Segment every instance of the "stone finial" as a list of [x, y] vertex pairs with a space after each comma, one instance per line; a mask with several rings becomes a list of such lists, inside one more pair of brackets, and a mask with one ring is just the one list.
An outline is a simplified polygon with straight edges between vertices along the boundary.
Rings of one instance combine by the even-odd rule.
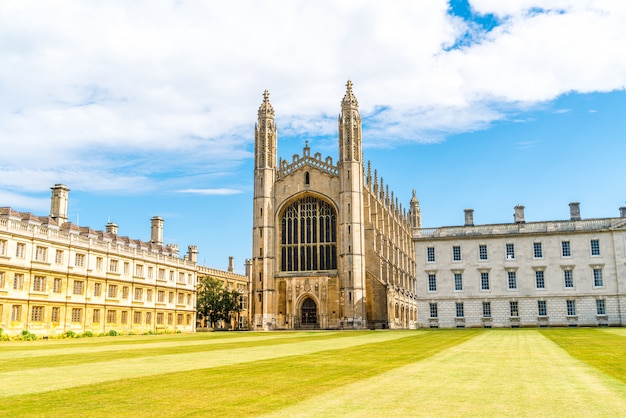
[[358, 102], [352, 90], [352, 84], [351, 80], [348, 80], [346, 86], [347, 88], [346, 93], [342, 101], [342, 108], [347, 107], [358, 107]]
[[263, 94], [264, 99], [258, 111], [258, 116], [261, 117], [274, 117], [275, 112], [269, 100], [269, 91], [266, 89]]

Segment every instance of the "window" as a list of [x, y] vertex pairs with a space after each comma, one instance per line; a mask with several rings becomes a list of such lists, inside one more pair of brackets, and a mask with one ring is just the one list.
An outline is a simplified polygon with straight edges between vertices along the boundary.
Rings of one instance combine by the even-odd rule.
[[533, 244], [533, 254], [534, 258], [543, 258], [542, 243], [540, 242], [536, 242], [534, 243]]
[[463, 302], [458, 302], [455, 304], [456, 308], [456, 318], [464, 318], [464, 306]]
[[547, 316], [547, 306], [546, 301], [540, 300], [536, 303], [538, 303], [538, 316]]
[[173, 324], [173, 313], [168, 313], [167, 318], [167, 323], [169, 324]]
[[0, 288], [4, 288], [5, 284], [5, 274], [4, 272], [0, 272]]
[[95, 323], [100, 323], [100, 309], [94, 309], [93, 314], [93, 318], [92, 322]]
[[169, 292], [168, 297], [168, 301], [169, 303], [173, 303], [174, 297], [174, 292]]
[[573, 271], [571, 270], [564, 270], [564, 287], [567, 288], [573, 288], [574, 286], [573, 275]]
[[517, 288], [517, 283], [516, 272], [514, 271], [509, 271], [507, 272], [508, 278], [508, 289], [511, 290], [516, 290]]
[[433, 292], [437, 290], [436, 275], [434, 274], [429, 274], [428, 277], [428, 290], [431, 292]]
[[58, 323], [60, 318], [60, 308], [58, 307], [52, 307], [51, 314], [51, 322], [54, 323]]
[[567, 311], [567, 315], [570, 316], [575, 316], [576, 314], [576, 308], [575, 301], [573, 300], [568, 300], [566, 301]]
[[124, 262], [123, 267], [123, 268], [124, 275], [129, 275], [130, 273], [130, 264], [128, 262]]
[[129, 293], [129, 287], [127, 286], [123, 286], [122, 289], [122, 299], [128, 299]]
[[85, 265], [85, 254], [81, 254], [77, 253], [75, 256], [75, 266], [78, 267], [84, 267]]
[[133, 319], [134, 324], [140, 324], [141, 322], [142, 313], [140, 312], [134, 312], [134, 321]]
[[178, 293], [177, 296], [177, 302], [180, 306], [180, 304], [184, 304], [184, 294], [182, 293]]
[[135, 276], [139, 277], [143, 277], [143, 265], [138, 264], [135, 268]]
[[177, 325], [182, 325], [183, 323], [183, 314], [177, 314]]
[[462, 291], [463, 289], [463, 282], [462, 273], [454, 273], [454, 287], [455, 291]]
[[82, 295], [84, 291], [84, 281], [80, 281], [74, 280], [73, 294], [78, 295]]
[[483, 244], [482, 244], [480, 245], [479, 246], [479, 260], [488, 260], [488, 258], [487, 245]]
[[152, 323], [152, 318], [151, 320], [152, 314], [151, 312], [146, 312], [145, 319], [146, 324], [149, 325]]
[[135, 288], [134, 293], [134, 300], [141, 301], [143, 297], [143, 289], [141, 288]]
[[514, 244], [512, 243], [507, 243], [505, 247], [506, 249], [506, 258], [507, 260], [511, 260], [515, 259], [515, 255]]
[[152, 289], [147, 289], [146, 292], [146, 301], [151, 302], [152, 300]]
[[172, 282], [174, 281], [174, 272], [175, 271], [171, 270], [169, 272], [169, 281]]
[[591, 251], [591, 255], [594, 256], [600, 256], [600, 244], [598, 239], [592, 239], [590, 242]]
[[62, 279], [58, 278], [54, 278], [53, 283], [53, 292], [56, 293], [61, 293], [62, 291]]
[[36, 292], [44, 292], [45, 290], [45, 284], [46, 278], [43, 276], [34, 276], [33, 281], [33, 291]]
[[0, 255], [6, 255], [8, 241], [6, 240], [0, 240]]
[[511, 301], [510, 304], [510, 316], [513, 317], [517, 317], [519, 316], [518, 303], [517, 301]]
[[158, 274], [157, 279], [160, 280], [165, 280], [165, 269], [161, 269], [161, 267], [158, 271]]
[[536, 288], [539, 289], [545, 289], [545, 283], [544, 272], [543, 270], [542, 270], [535, 271]]
[[187, 314], [186, 317], [186, 325], [191, 325], [191, 318], [192, 320], [191, 314]]
[[121, 314], [121, 323], [123, 324], [127, 324], [128, 320], [128, 311], [122, 311]]
[[247, 310], [248, 308], [248, 299], [246, 295], [242, 294], [243, 295], [239, 296], [239, 305], [242, 310]]
[[164, 314], [162, 313], [157, 313], [156, 318], [156, 322], [158, 325], [162, 325], [163, 324]]
[[461, 261], [461, 247], [459, 246], [453, 246], [452, 250], [453, 254], [453, 261]]
[[605, 299], [597, 299], [596, 302], [597, 315], [606, 315]]
[[490, 302], [484, 302], [482, 303], [483, 317], [486, 318], [491, 318], [491, 306]]
[[436, 259], [435, 254], [435, 248], [433, 247], [427, 247], [427, 262], [435, 262]]
[[63, 264], [63, 251], [61, 250], [56, 250], [55, 255], [55, 264], [59, 265], [62, 264]]
[[165, 300], [165, 292], [163, 290], [159, 290], [157, 294], [157, 301], [163, 303]]
[[489, 277], [489, 273], [487, 272], [482, 272], [480, 273], [481, 277], [481, 290], [489, 290], [490, 288]]
[[44, 307], [42, 306], [32, 306], [31, 311], [31, 321], [36, 322], [42, 322], [44, 318]]
[[16, 257], [22, 259], [24, 259], [25, 255], [25, 251], [26, 245], [23, 243], [17, 243], [16, 250]]
[[[281, 219], [280, 237], [281, 241], [280, 265], [281, 271], [333, 270], [337, 268], [336, 241], [337, 218], [335, 209], [328, 203], [311, 195], [298, 200], [286, 208], [283, 213]], [[264, 250], [260, 248], [260, 255]]]
[[184, 285], [185, 281], [185, 273], [183, 272], [179, 272], [178, 279], [178, 283], [183, 283]]
[[14, 276], [13, 285], [13, 289], [16, 290], [21, 290], [23, 286], [24, 279], [24, 275], [20, 273], [15, 273]]
[[117, 285], [109, 285], [108, 288], [107, 298], [117, 298]]
[[95, 283], [94, 285], [94, 289], [93, 293], [94, 297], [99, 297], [101, 294], [102, 288], [102, 284], [100, 283]]
[[562, 257], [571, 257], [571, 251], [570, 242], [568, 241], [563, 241], [561, 242], [562, 252]]
[[115, 323], [116, 321], [116, 310], [107, 310], [107, 322], [110, 323]]
[[118, 264], [119, 264], [118, 260], [112, 259], [114, 260], [110, 260], [109, 266], [109, 270], [110, 272], [117, 273], [118, 271]]
[[21, 305], [12, 305], [11, 318], [12, 321], [21, 321]]
[[103, 268], [103, 258], [101, 257], [97, 257], [96, 260], [96, 270], [101, 271]]
[[603, 283], [602, 270], [601, 268], [594, 268], [593, 271], [594, 287], [603, 287]]
[[40, 246], [36, 246], [35, 259], [35, 260], [44, 262], [47, 261], [47, 248], [45, 247]]
[[71, 313], [71, 322], [75, 323], [79, 323], [81, 322], [82, 314], [82, 309], [80, 308], [72, 308]]
[[153, 279], [154, 272], [154, 268], [151, 266], [149, 266], [148, 269], [148, 279]]

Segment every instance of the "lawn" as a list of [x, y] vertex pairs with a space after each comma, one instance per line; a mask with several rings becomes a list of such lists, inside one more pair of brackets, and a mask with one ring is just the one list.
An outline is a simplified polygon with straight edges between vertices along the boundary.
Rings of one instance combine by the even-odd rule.
[[0, 410], [3, 416], [238, 416], [623, 416], [626, 406], [626, 328], [614, 329], [564, 329], [376, 331], [346, 332], [210, 333], [147, 336], [115, 337], [0, 343]]

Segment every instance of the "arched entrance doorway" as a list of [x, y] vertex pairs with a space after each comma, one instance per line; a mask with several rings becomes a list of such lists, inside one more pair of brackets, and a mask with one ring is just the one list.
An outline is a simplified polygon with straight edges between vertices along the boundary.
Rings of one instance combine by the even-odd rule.
[[303, 301], [301, 309], [301, 326], [304, 328], [313, 328], [317, 327], [317, 306], [314, 300], [310, 298], [308, 298]]

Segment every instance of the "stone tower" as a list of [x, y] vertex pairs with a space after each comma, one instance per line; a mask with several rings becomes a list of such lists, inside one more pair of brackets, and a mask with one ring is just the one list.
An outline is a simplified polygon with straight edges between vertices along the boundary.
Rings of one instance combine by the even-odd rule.
[[352, 90], [352, 81], [347, 81], [347, 90], [341, 104], [341, 113], [338, 120], [339, 130], [338, 146], [339, 152], [338, 166], [340, 179], [339, 204], [339, 218], [338, 267], [339, 271], [341, 296], [343, 301], [343, 308], [344, 322], [347, 327], [366, 327], [365, 247], [364, 243], [363, 184], [364, 169], [362, 154], [362, 124], [358, 109], [358, 102]]
[[50, 217], [52, 218], [60, 225], [68, 221], [67, 211], [68, 203], [68, 197], [70, 189], [66, 185], [62, 184], [55, 184], [55, 186], [51, 188], [52, 192], [51, 201]]
[[263, 324], [263, 329], [273, 329], [275, 325], [274, 292], [275, 251], [274, 244], [275, 229], [274, 224], [275, 212], [274, 197], [274, 188], [276, 176], [277, 140], [277, 131], [274, 119], [274, 110], [269, 100], [269, 93], [266, 89], [263, 95], [264, 99], [258, 111], [258, 118], [255, 128], [255, 150], [254, 187], [253, 241], [252, 314], [252, 322], [258, 324]]

